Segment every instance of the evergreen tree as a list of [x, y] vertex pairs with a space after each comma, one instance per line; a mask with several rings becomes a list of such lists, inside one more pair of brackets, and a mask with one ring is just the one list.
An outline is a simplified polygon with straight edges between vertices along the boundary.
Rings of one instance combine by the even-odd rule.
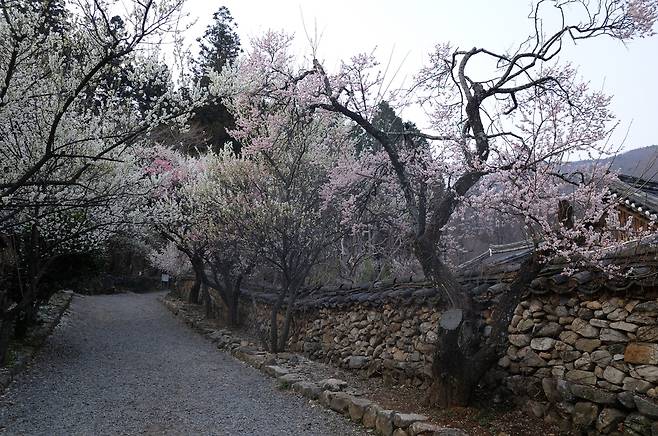
[[[200, 46], [200, 53], [194, 68], [196, 79], [202, 87], [208, 87], [210, 81], [209, 76], [209, 71], [221, 72], [227, 65], [231, 65], [242, 51], [240, 47], [240, 39], [236, 30], [237, 26], [228, 9], [222, 6], [213, 15], [213, 23], [208, 26], [203, 36], [198, 39]], [[222, 149], [227, 142], [232, 142], [234, 152], [239, 155], [240, 145], [228, 134], [227, 129], [231, 129], [235, 124], [232, 116], [218, 99], [212, 97], [207, 103], [196, 110], [190, 122], [204, 132], [205, 142], [199, 151]]]
[[221, 72], [226, 65], [231, 65], [242, 51], [240, 44], [240, 39], [236, 29], [237, 25], [227, 7], [222, 6], [213, 15], [213, 22], [209, 25], [204, 33], [203, 37], [196, 39], [200, 44], [200, 52], [194, 70], [197, 79], [203, 87], [207, 87], [209, 83], [208, 71], [212, 71]]
[[[420, 132], [414, 123], [403, 121], [395, 112], [388, 102], [383, 101], [378, 104], [377, 111], [373, 118], [373, 125], [378, 129], [389, 134], [392, 143], [396, 144], [398, 148], [425, 148], [429, 146], [426, 140], [420, 137], [410, 136], [406, 142], [401, 132], [416, 133]], [[353, 134], [356, 139], [356, 149], [359, 154], [366, 152], [372, 153], [381, 151], [381, 144], [357, 126], [353, 129]]]
[[[140, 63], [146, 60], [132, 54], [120, 59], [111, 60], [105, 68], [99, 72], [98, 77], [85, 89], [84, 96], [89, 107], [98, 114], [102, 109], [103, 105], [107, 103], [106, 99], [111, 96], [114, 98], [118, 97], [126, 101], [126, 103], [143, 115], [153, 109], [157, 100], [164, 95], [167, 89], [166, 80], [152, 80], [153, 77], [136, 80], [139, 76], [136, 72], [140, 67]], [[123, 38], [126, 32], [126, 24], [120, 16], [112, 16], [109, 20], [111, 31], [118, 39]], [[169, 74], [169, 66], [159, 61], [156, 69], [160, 72], [156, 74], [157, 78], [165, 79]]]

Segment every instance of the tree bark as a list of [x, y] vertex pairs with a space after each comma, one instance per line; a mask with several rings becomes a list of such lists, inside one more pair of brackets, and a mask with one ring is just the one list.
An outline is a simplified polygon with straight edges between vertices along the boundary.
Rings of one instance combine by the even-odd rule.
[[[230, 326], [237, 326], [239, 323], [239, 309], [241, 290], [241, 284], [243, 279], [242, 275], [235, 276], [231, 274], [230, 269], [222, 271], [216, 271], [211, 264], [212, 273], [213, 273], [211, 280], [203, 269], [199, 269], [201, 276], [203, 286], [209, 287], [215, 289], [226, 307], [226, 311], [227, 319], [223, 320]], [[208, 311], [206, 317], [210, 317], [211, 315]]]
[[465, 406], [469, 404], [473, 393], [482, 377], [489, 371], [506, 348], [507, 342], [507, 329], [514, 311], [532, 280], [537, 277], [542, 268], [536, 253], [532, 253], [523, 263], [509, 290], [502, 295], [493, 309], [493, 326], [490, 338], [485, 338], [479, 326], [481, 316], [467, 292], [464, 292], [470, 302], [468, 306], [450, 309], [442, 313], [439, 331], [439, 340], [433, 363], [433, 383], [428, 394], [429, 403], [440, 407]]
[[440, 338], [432, 367], [434, 380], [429, 392], [429, 403], [443, 408], [457, 406], [464, 406], [468, 404], [475, 387], [481, 375], [471, 371], [469, 354], [460, 343], [460, 337], [463, 321], [459, 326], [453, 329], [440, 328]]
[[203, 262], [200, 258], [192, 256], [190, 260], [191, 260], [192, 268], [195, 274], [195, 281], [193, 287], [192, 287], [188, 296], [188, 302], [190, 303], [197, 304], [201, 303], [200, 297], [204, 297], [200, 293], [201, 288], [204, 284], [204, 279], [205, 275]]
[[214, 314], [213, 313], [212, 300], [210, 296], [209, 288], [207, 284], [203, 283], [201, 286], [201, 300], [203, 304], [205, 311], [205, 318], [209, 319], [213, 318]]
[[235, 326], [239, 325], [239, 309], [242, 277], [239, 277], [234, 281], [232, 289], [229, 293], [229, 302], [228, 306], [229, 316], [229, 323], [231, 326]]
[[231, 303], [228, 308], [228, 317], [229, 325], [234, 327], [239, 325], [239, 296], [233, 295], [231, 299]]
[[187, 302], [195, 304], [198, 303], [200, 287], [201, 287], [201, 283], [199, 278], [197, 274], [194, 283], [188, 295]]
[[279, 295], [275, 303], [272, 308], [271, 312], [270, 325], [270, 352], [275, 353], [279, 352], [278, 344], [278, 313], [282, 306], [288, 290], [286, 287], [285, 289], [281, 290]]
[[454, 308], [471, 309], [472, 302], [453, 273], [444, 263], [441, 259], [435, 243], [426, 236], [415, 238], [414, 245], [414, 253], [420, 264], [426, 278], [434, 284], [441, 292], [450, 308]]
[[0, 322], [0, 367], [4, 366], [6, 363], [8, 349], [13, 330], [13, 320], [9, 319], [2, 319]]
[[25, 338], [28, 332], [29, 328], [35, 325], [38, 321], [37, 316], [39, 306], [38, 302], [31, 302], [20, 312], [18, 316], [15, 320], [14, 329], [14, 337], [17, 339], [21, 339]]
[[20, 340], [26, 337], [29, 324], [26, 313], [20, 313], [16, 319], [14, 325], [14, 333], [13, 331], [14, 338]]
[[296, 299], [298, 293], [298, 289], [295, 289], [292, 293], [289, 299], [285, 315], [283, 328], [281, 334], [279, 338], [279, 344], [278, 349], [283, 352], [286, 349], [290, 328], [291, 323], [294, 312], [294, 307]]

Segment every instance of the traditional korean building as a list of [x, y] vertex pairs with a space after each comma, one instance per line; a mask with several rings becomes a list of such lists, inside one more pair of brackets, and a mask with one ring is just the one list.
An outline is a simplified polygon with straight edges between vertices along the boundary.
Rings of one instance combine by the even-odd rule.
[[619, 175], [619, 180], [611, 184], [610, 188], [615, 198], [619, 198], [623, 201], [619, 209], [622, 222], [631, 217], [635, 218], [634, 223], [634, 227], [639, 228], [639, 227], [646, 228], [649, 224], [658, 225], [658, 182], [651, 181], [627, 175]]

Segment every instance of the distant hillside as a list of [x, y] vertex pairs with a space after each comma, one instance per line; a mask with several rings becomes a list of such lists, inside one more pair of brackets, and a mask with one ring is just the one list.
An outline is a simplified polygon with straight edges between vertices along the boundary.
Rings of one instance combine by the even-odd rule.
[[[620, 154], [612, 158], [605, 159], [600, 162], [608, 164], [612, 162], [611, 168], [620, 173], [658, 182], [658, 145], [655, 145], [632, 150]], [[575, 164], [582, 164], [589, 161], [580, 161]]]

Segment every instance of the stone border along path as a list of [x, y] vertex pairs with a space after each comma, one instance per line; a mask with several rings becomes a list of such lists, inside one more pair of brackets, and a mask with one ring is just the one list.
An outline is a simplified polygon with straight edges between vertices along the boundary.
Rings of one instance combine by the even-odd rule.
[[48, 337], [58, 325], [62, 317], [68, 308], [73, 297], [73, 291], [59, 291], [52, 296], [46, 306], [40, 308], [39, 313], [40, 324], [30, 329], [24, 342], [31, 345], [23, 345], [18, 348], [14, 347], [10, 347], [10, 352], [12, 361], [10, 365], [6, 367], [0, 367], [0, 394], [2, 394], [16, 376], [25, 370], [34, 357], [38, 352]]
[[26, 370], [17, 377], [0, 398], [0, 434], [57, 436], [62, 435], [264, 435], [354, 436], [366, 434], [363, 428], [305, 399], [280, 390], [258, 371], [226, 354], [218, 351], [214, 345], [179, 322], [158, 300], [163, 294], [126, 294], [74, 297], [68, 313]]
[[213, 328], [203, 316], [200, 307], [188, 304], [168, 296], [161, 300], [171, 312], [215, 344], [219, 350], [223, 350], [238, 359], [276, 379], [280, 388], [290, 388], [295, 392], [327, 408], [344, 415], [368, 429], [374, 429], [378, 434], [388, 436], [469, 436], [464, 430], [439, 426], [429, 422], [427, 416], [411, 413], [403, 413], [386, 409], [361, 396], [357, 392], [350, 389], [345, 381], [333, 378], [308, 380], [309, 374], [296, 373], [288, 367], [294, 368], [296, 363], [304, 360], [304, 357], [294, 353], [279, 353], [274, 355], [265, 351], [257, 345], [247, 339], [238, 337], [230, 330]]

